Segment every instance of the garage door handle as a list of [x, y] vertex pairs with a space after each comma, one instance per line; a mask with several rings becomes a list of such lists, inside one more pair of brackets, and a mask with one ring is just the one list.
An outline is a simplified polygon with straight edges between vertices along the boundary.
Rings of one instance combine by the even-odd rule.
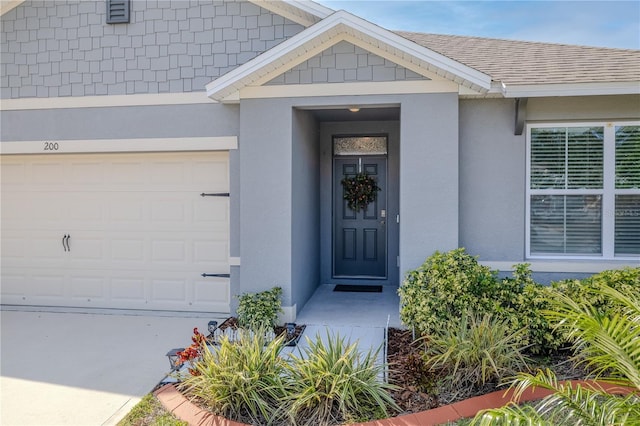
[[200, 275], [203, 277], [215, 277], [226, 278], [230, 278], [230, 274], [210, 274], [204, 273]]
[[70, 251], [69, 242], [70, 235], [65, 234], [62, 239], [62, 242], [63, 248], [65, 252]]

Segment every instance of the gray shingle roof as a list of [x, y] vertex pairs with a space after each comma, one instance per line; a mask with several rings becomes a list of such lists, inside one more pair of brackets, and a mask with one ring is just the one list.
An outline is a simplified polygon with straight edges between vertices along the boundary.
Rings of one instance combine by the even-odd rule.
[[599, 83], [640, 81], [640, 50], [606, 48], [519, 41], [450, 35], [443, 35], [396, 31], [395, 33], [405, 38], [473, 68], [490, 76], [494, 80], [513, 85], [527, 85], [565, 83]]

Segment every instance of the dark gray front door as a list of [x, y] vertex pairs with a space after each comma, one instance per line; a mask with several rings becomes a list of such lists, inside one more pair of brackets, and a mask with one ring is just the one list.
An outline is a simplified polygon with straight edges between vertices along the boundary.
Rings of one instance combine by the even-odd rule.
[[[333, 178], [333, 214], [334, 218], [333, 235], [333, 276], [371, 279], [386, 278], [387, 252], [386, 234], [387, 166], [387, 157], [375, 156], [334, 157]], [[344, 177], [354, 177], [360, 170], [376, 179], [378, 185], [381, 189], [377, 194], [376, 200], [368, 205], [367, 209], [356, 212], [349, 208], [347, 200], [344, 200], [344, 194], [341, 182]]]

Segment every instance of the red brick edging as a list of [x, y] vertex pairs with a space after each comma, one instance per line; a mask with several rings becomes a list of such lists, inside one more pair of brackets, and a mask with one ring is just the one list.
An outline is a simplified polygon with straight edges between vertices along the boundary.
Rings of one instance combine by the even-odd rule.
[[[364, 423], [360, 423], [353, 426], [433, 426], [455, 421], [461, 418], [472, 417], [479, 411], [484, 409], [501, 407], [512, 401], [513, 389], [498, 391], [472, 398], [449, 405], [417, 413]], [[169, 384], [153, 392], [166, 409], [182, 420], [194, 426], [248, 426], [216, 415], [198, 407], [185, 398], [173, 385]], [[579, 384], [584, 387], [600, 389], [613, 394], [627, 394], [635, 391], [633, 389], [600, 382], [588, 381], [572, 381], [573, 384]], [[553, 393], [549, 390], [538, 388], [526, 390], [518, 401], [525, 402], [540, 399]]]

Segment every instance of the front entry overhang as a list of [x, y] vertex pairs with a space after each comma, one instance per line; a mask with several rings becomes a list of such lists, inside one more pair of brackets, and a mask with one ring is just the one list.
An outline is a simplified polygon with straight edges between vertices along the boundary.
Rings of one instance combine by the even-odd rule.
[[[240, 101], [242, 89], [262, 86], [274, 78], [342, 41], [346, 41], [408, 69], [428, 79], [427, 85], [449, 83], [461, 92], [469, 91], [479, 94], [487, 93], [491, 88], [491, 77], [463, 64], [413, 42], [344, 11], [338, 11], [248, 62], [213, 81], [206, 86], [207, 94], [212, 100], [231, 103]], [[417, 93], [428, 91], [428, 87], [424, 90], [418, 90]], [[389, 83], [378, 83], [383, 86]], [[390, 93], [394, 93], [390, 85]]]

